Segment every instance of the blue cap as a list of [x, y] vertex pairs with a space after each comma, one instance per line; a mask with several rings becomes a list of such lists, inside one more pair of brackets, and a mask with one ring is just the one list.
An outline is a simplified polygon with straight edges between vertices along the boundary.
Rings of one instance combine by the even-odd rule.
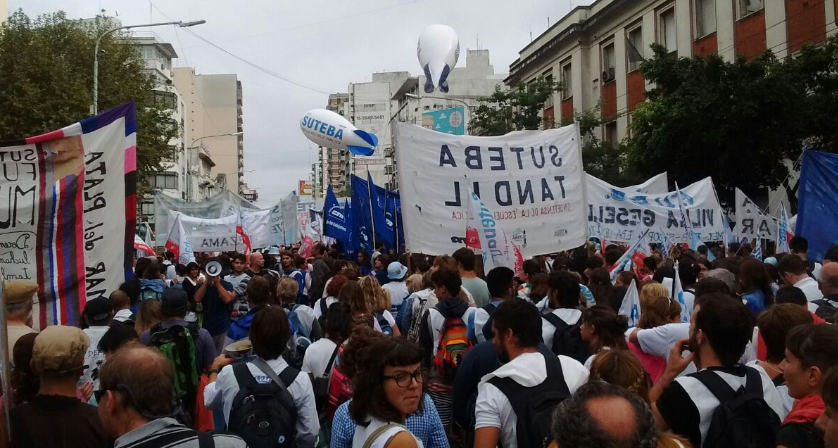
[[392, 280], [399, 280], [403, 278], [408, 271], [407, 267], [403, 265], [400, 262], [396, 261], [390, 263], [387, 268], [388, 278]]

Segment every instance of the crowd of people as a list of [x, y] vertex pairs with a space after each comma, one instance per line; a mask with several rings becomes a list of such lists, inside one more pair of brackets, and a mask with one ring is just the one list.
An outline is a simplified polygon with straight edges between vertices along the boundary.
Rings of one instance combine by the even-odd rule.
[[[298, 246], [272, 248], [250, 254], [198, 254], [195, 262], [179, 265], [171, 254], [136, 259], [133, 278], [105, 297], [87, 301], [75, 327], [51, 326], [35, 332], [31, 316], [39, 285], [15, 279], [3, 285], [12, 376], [5, 392], [10, 408], [8, 424], [1, 422], [0, 447], [320, 447], [347, 448], [548, 447], [838, 447], [838, 248], [829, 251], [821, 264], [808, 260], [806, 239], [794, 237], [790, 253], [754, 259], [747, 244], [691, 250], [682, 247], [650, 248], [652, 254], [623, 272], [611, 272], [626, 248], [589, 243], [575, 250], [528, 259], [518, 272], [500, 266], [484, 272], [482, 258], [466, 247], [441, 257], [378, 251], [349, 260], [323, 243], [315, 244], [308, 259], [300, 255]], [[628, 289], [638, 288], [640, 318], [629, 328], [629, 317], [619, 314]]]

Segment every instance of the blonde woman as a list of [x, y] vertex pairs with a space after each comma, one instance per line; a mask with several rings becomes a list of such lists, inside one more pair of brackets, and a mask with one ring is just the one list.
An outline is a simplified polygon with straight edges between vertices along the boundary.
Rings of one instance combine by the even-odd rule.
[[400, 337], [401, 333], [390, 310], [390, 298], [388, 293], [373, 276], [366, 276], [358, 280], [362, 290], [367, 304], [367, 308], [374, 316], [374, 329], [390, 336]]
[[[649, 329], [671, 323], [670, 312], [671, 302], [667, 288], [662, 284], [655, 282], [651, 282], [644, 285], [639, 293], [640, 311], [640, 317], [637, 324], [638, 329]], [[654, 383], [659, 379], [666, 367], [666, 360], [662, 357], [646, 354], [639, 345], [629, 341], [629, 350], [635, 355], [651, 378]], [[675, 321], [680, 322], [680, 309]]]

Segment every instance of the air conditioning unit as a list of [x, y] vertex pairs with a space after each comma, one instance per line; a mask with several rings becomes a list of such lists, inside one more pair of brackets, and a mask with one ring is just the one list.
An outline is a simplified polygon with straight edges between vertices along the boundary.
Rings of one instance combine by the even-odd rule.
[[615, 68], [612, 67], [607, 69], [602, 72], [602, 82], [604, 83], [612, 81], [615, 79]]

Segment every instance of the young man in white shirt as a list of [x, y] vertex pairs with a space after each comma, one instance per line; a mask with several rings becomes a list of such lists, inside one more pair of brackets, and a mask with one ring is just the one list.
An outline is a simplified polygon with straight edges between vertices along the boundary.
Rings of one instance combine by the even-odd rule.
[[223, 278], [233, 286], [233, 290], [235, 297], [230, 307], [230, 318], [234, 321], [248, 313], [249, 309], [246, 292], [248, 284], [251, 278], [245, 271], [247, 258], [243, 253], [236, 253], [232, 258], [232, 272]]
[[532, 392], [542, 397], [551, 395], [556, 404], [573, 393], [588, 380], [588, 372], [581, 363], [566, 356], [553, 357], [538, 352], [540, 337], [539, 327], [540, 317], [538, 311], [532, 304], [520, 299], [509, 299], [498, 306], [493, 316], [493, 342], [500, 360], [505, 364], [481, 380], [475, 407], [475, 448], [493, 448], [499, 444], [509, 447], [526, 445], [519, 437], [519, 428], [531, 428], [532, 421], [519, 420], [517, 413], [525, 410], [519, 398]]
[[[573, 326], [579, 323], [582, 313], [580, 309], [580, 285], [577, 277], [568, 271], [555, 271], [548, 276], [548, 298], [549, 307], [552, 311], [542, 314], [541, 331], [543, 341], [547, 347], [553, 347], [553, 338], [556, 328], [557, 318], [569, 326]], [[578, 359], [586, 359], [590, 355], [580, 354]], [[556, 317], [548, 316], [550, 314]]]
[[[781, 277], [785, 284], [794, 286], [803, 291], [806, 296], [808, 301], [811, 302], [822, 299], [823, 295], [816, 280], [810, 276], [807, 270], [805, 260], [794, 254], [789, 254], [781, 259], [777, 265], [777, 269]], [[817, 307], [810, 305], [809, 309], [814, 312]]]
[[[670, 430], [674, 433], [687, 438], [694, 447], [715, 445], [704, 445], [708, 434], [713, 432], [711, 421], [717, 408], [723, 404], [711, 388], [730, 389], [731, 395], [741, 388], [759, 390], [770, 411], [766, 421], [753, 422], [761, 424], [762, 429], [776, 423], [776, 429], [784, 416], [781, 398], [769, 376], [760, 368], [738, 364], [753, 333], [754, 321], [753, 313], [739, 300], [727, 294], [716, 293], [699, 296], [696, 301], [688, 339], [680, 339], [672, 348], [665, 372], [650, 392], [650, 398], [653, 403], [653, 411], [662, 431]], [[695, 373], [683, 376], [678, 376], [693, 361], [700, 370]], [[775, 434], [765, 434], [773, 446]], [[681, 354], [689, 349], [687, 357]]]
[[[314, 447], [319, 430], [319, 423], [311, 380], [309, 376], [289, 366], [281, 356], [291, 335], [288, 317], [282, 307], [269, 307], [255, 314], [251, 325], [250, 340], [259, 364], [266, 365], [282, 380], [293, 378], [286, 387], [297, 413], [295, 425], [296, 439], [296, 447]], [[237, 429], [229, 425], [237, 410], [233, 408], [233, 403], [240, 389], [234, 370], [235, 366], [230, 366], [233, 360], [221, 354], [213, 363], [209, 371], [209, 383], [204, 390], [204, 401], [207, 408], [213, 410], [222, 410], [225, 422], [231, 432], [235, 433]], [[249, 361], [245, 366], [258, 383], [265, 384], [273, 381], [261, 368]]]
[[491, 318], [497, 307], [506, 300], [515, 297], [514, 273], [511, 269], [502, 266], [492, 269], [487, 275], [487, 283], [492, 300], [481, 307], [476, 309], [472, 314], [468, 322], [468, 337], [475, 345], [483, 342], [487, 340], [491, 340], [493, 336], [491, 324]]
[[404, 300], [410, 295], [405, 279], [408, 269], [398, 261], [394, 261], [389, 264], [387, 268], [387, 276], [390, 281], [382, 286], [383, 289], [389, 292], [391, 305], [390, 312], [395, 319], [398, 319], [398, 313]]

